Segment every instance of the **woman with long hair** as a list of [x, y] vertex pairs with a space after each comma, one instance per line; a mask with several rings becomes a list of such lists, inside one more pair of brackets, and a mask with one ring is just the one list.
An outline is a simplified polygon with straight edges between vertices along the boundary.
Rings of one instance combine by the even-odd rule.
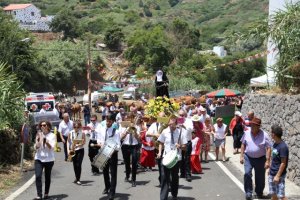
[[41, 121], [39, 124], [39, 130], [36, 136], [35, 143], [35, 147], [36, 151], [35, 156], [35, 171], [36, 181], [37, 197], [34, 199], [42, 199], [42, 178], [43, 168], [45, 172], [45, 184], [44, 199], [48, 199], [48, 197], [51, 181], [51, 173], [55, 158], [54, 155], [54, 149], [56, 141], [56, 137], [55, 137], [54, 133], [51, 132], [51, 123], [48, 121]]
[[[86, 140], [85, 138], [85, 134], [82, 130], [82, 126], [80, 121], [77, 121], [73, 123], [73, 127], [74, 129], [69, 133], [68, 138], [69, 155], [70, 155], [70, 151], [73, 151], [74, 155], [72, 158], [73, 166], [75, 174], [75, 179], [74, 183], [81, 185], [80, 179], [81, 177], [82, 163], [84, 155], [84, 145]], [[81, 141], [79, 142], [74, 142], [76, 141]]]

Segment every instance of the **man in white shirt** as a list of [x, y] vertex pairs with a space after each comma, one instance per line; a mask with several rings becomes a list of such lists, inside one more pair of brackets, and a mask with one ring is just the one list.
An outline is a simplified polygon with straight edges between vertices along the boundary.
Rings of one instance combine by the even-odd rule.
[[45, 114], [47, 112], [46, 109], [46, 105], [42, 105], [42, 107], [40, 111], [39, 110], [39, 114]]
[[[167, 200], [168, 198], [169, 188], [171, 183], [171, 192], [173, 199], [177, 199], [178, 190], [179, 182], [179, 168], [181, 160], [181, 149], [185, 149], [186, 147], [186, 142], [187, 144], [186, 138], [183, 133], [184, 129], [178, 129], [177, 126], [177, 119], [172, 117], [168, 123], [169, 127], [165, 129], [164, 130], [159, 137], [158, 140], [160, 142], [159, 147], [158, 157], [162, 157], [164, 158], [169, 152], [173, 150], [177, 150], [177, 152], [178, 162], [171, 168], [166, 168], [168, 167], [162, 165], [161, 183], [160, 200]], [[162, 152], [163, 146], [164, 148], [164, 152]]]
[[[147, 132], [146, 131], [146, 136], [149, 137], [154, 137], [156, 140], [160, 136], [159, 131], [163, 128], [161, 123], [159, 123], [155, 120], [157, 120], [156, 118], [151, 120], [155, 121], [150, 125], [150, 126]], [[161, 164], [161, 160], [162, 160], [161, 158], [157, 158], [157, 162], [159, 174], [158, 181], [159, 179], [159, 188], [161, 185], [161, 169], [162, 171]], [[160, 114], [159, 112], [159, 117], [164, 117], [165, 115], [162, 111]], [[156, 148], [156, 153], [158, 153], [157, 149]], [[163, 153], [163, 150], [162, 151]]]
[[[106, 140], [110, 138], [114, 140], [118, 145], [117, 150], [112, 154], [103, 170], [105, 188], [102, 194], [108, 194], [109, 200], [110, 200], [114, 199], [116, 186], [117, 182], [117, 173], [118, 155], [118, 151], [120, 147], [120, 137], [119, 133], [116, 129], [112, 127], [114, 120], [111, 114], [110, 114], [106, 116], [106, 126], [99, 126], [99, 132], [97, 142], [97, 146], [98, 144], [101, 148], [103, 146]], [[111, 174], [111, 179], [110, 177]]]
[[[119, 127], [121, 135], [120, 136], [123, 141], [122, 145], [122, 149], [125, 166], [126, 175], [125, 180], [125, 182], [129, 182], [129, 178], [131, 172], [132, 174], [132, 187], [136, 187], [136, 176], [138, 160], [139, 143], [140, 135], [136, 127], [131, 127], [127, 128]], [[130, 158], [132, 155], [132, 162], [131, 160], [132, 167], [130, 167]]]
[[[92, 115], [90, 121], [92, 122], [87, 125], [90, 129], [89, 132], [90, 138], [88, 148], [88, 155], [92, 164], [93, 160], [94, 162], [94, 157], [97, 155], [100, 148], [99, 146], [95, 145], [96, 143], [97, 145], [97, 137], [99, 133], [95, 130], [99, 130], [98, 126], [100, 126], [100, 124], [97, 120], [97, 115], [93, 114], [95, 115]], [[92, 165], [91, 166], [91, 170], [94, 176], [100, 173], [99, 169], [96, 167]]]
[[64, 113], [63, 116], [63, 120], [60, 122], [59, 126], [58, 131], [60, 134], [61, 141], [63, 142], [64, 146], [65, 161], [67, 161], [68, 155], [67, 142], [68, 136], [71, 130], [73, 130], [73, 121], [69, 119], [69, 115], [68, 113]]
[[186, 148], [182, 153], [182, 159], [180, 169], [180, 177], [183, 178], [187, 178], [185, 179], [189, 182], [191, 182], [191, 177], [190, 162], [190, 158], [192, 149], [192, 145], [191, 140], [192, 142], [192, 137], [193, 123], [191, 119], [187, 118], [187, 115], [185, 111], [183, 110], [179, 110], [179, 117], [177, 120], [178, 125], [182, 125], [183, 126], [185, 130], [183, 133], [186, 138], [187, 141]]

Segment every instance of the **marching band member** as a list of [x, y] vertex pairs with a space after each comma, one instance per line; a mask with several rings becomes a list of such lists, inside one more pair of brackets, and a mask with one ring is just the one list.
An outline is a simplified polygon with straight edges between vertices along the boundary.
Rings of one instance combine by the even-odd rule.
[[192, 137], [193, 123], [191, 119], [187, 118], [187, 115], [185, 111], [183, 110], [179, 110], [179, 112], [178, 112], [180, 117], [177, 119], [179, 125], [183, 125], [183, 127], [187, 130], [184, 132], [187, 141], [186, 148], [182, 153], [182, 159], [180, 169], [180, 177], [182, 178], [186, 178], [187, 182], [191, 182], [192, 178], [191, 178], [190, 159], [192, 148], [192, 141], [191, 143]]
[[39, 124], [39, 128], [42, 130], [37, 133], [35, 143], [35, 147], [36, 151], [34, 159], [35, 159], [35, 169], [37, 196], [38, 195], [35, 199], [42, 199], [42, 177], [43, 169], [45, 169], [45, 188], [44, 199], [48, 199], [48, 197], [51, 181], [51, 174], [52, 168], [54, 164], [55, 159], [54, 154], [54, 148], [56, 140], [56, 139], [55, 135], [51, 132], [51, 123], [48, 121], [41, 121]]
[[73, 131], [73, 122], [74, 121], [70, 120], [68, 112], [63, 114], [63, 119], [60, 123], [59, 126], [58, 131], [60, 134], [61, 141], [63, 142], [64, 147], [65, 161], [67, 161], [68, 156], [67, 139], [69, 134], [72, 129]]
[[[154, 121], [150, 126], [147, 132], [146, 131], [146, 135], [147, 137], [158, 138], [160, 136], [159, 131], [161, 128], [161, 123], [158, 123], [156, 118], [152, 118], [153, 122]], [[157, 157], [157, 161], [159, 174], [158, 181], [159, 179], [159, 186], [161, 186], [161, 157]], [[160, 112], [162, 113], [159, 113], [159, 117], [163, 117], [165, 116], [164, 112]], [[163, 153], [163, 148], [162, 151]]]
[[[109, 159], [107, 165], [104, 167], [103, 172], [104, 178], [105, 188], [102, 194], [108, 194], [109, 200], [115, 199], [114, 198], [117, 181], [117, 175], [118, 155], [118, 150], [117, 149], [112, 155]], [[106, 126], [99, 126], [99, 136], [97, 140], [98, 146], [102, 147], [107, 139], [112, 138], [118, 145], [118, 149], [120, 148], [120, 134], [115, 130], [117, 129], [112, 126], [114, 121], [113, 116], [110, 114], [106, 116]], [[110, 176], [111, 173], [111, 178]]]
[[[126, 173], [125, 182], [129, 182], [130, 173], [132, 173], [132, 187], [136, 187], [136, 176], [138, 160], [138, 156], [140, 135], [140, 128], [136, 125], [132, 127], [126, 128], [126, 130], [123, 129], [121, 136], [120, 136], [122, 141], [123, 139], [122, 149], [125, 166]], [[141, 123], [141, 118], [137, 116], [135, 119], [136, 123]], [[132, 155], [132, 162], [130, 162], [130, 158]], [[130, 168], [130, 163], [132, 163], [132, 168]]]
[[[171, 118], [168, 124], [169, 126], [168, 128], [164, 129], [158, 139], [159, 143], [160, 141], [159, 148], [158, 157], [163, 157], [168, 153], [174, 149], [176, 149], [177, 150], [178, 162], [171, 168], [170, 169], [165, 166], [162, 165], [161, 178], [161, 183], [160, 200], [167, 200], [168, 198], [169, 187], [171, 183], [171, 192], [173, 199], [177, 199], [178, 190], [179, 182], [179, 174], [178, 176], [181, 157], [181, 149], [185, 149], [186, 147], [187, 141], [184, 133], [182, 132], [186, 131], [181, 127], [182, 128], [177, 128], [177, 119], [175, 118]], [[162, 153], [162, 150], [164, 146], [164, 153]]]
[[[82, 167], [81, 168], [84, 155], [85, 134], [82, 130], [81, 128], [82, 126], [80, 121], [76, 121], [73, 123], [73, 127], [74, 129], [69, 133], [68, 138], [69, 155], [70, 157], [70, 151], [74, 151], [72, 152], [75, 153], [74, 157], [72, 157], [73, 166], [75, 174], [76, 179], [75, 179], [74, 183], [81, 185], [80, 179], [81, 175]], [[75, 144], [73, 140], [80, 139], [82, 140], [82, 143], [79, 144]]]
[[[101, 147], [97, 145], [97, 139], [98, 133], [95, 131], [100, 129], [98, 129], [98, 126], [100, 126], [100, 124], [101, 123], [97, 122], [97, 114], [96, 116], [95, 114], [91, 116], [91, 123], [90, 123], [87, 125], [90, 129], [90, 137], [88, 149], [88, 154], [91, 164], [94, 160], [94, 157], [97, 155], [100, 148]], [[94, 176], [100, 173], [99, 169], [96, 167], [92, 165], [91, 166], [91, 170]]]

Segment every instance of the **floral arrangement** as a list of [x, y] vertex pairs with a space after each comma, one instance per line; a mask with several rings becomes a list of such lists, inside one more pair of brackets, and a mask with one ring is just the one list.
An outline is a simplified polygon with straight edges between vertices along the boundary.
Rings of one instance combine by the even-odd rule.
[[149, 100], [147, 104], [145, 106], [145, 114], [150, 117], [158, 117], [159, 113], [162, 112], [163, 112], [168, 116], [172, 115], [173, 113], [178, 111], [180, 108], [180, 107], [179, 103], [176, 103], [174, 99], [165, 97], [163, 97], [160, 96]]

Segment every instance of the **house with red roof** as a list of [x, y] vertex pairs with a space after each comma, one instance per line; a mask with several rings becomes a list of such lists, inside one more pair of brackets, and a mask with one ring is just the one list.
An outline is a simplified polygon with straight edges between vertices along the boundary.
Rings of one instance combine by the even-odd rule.
[[22, 28], [33, 31], [41, 31], [46, 32], [51, 31], [50, 27], [49, 26], [54, 16], [50, 16], [42, 17], [41, 14], [41, 10], [36, 7], [35, 5], [31, 4], [9, 4], [9, 5], [3, 8], [4, 12], [13, 16], [14, 19], [19, 23]]

